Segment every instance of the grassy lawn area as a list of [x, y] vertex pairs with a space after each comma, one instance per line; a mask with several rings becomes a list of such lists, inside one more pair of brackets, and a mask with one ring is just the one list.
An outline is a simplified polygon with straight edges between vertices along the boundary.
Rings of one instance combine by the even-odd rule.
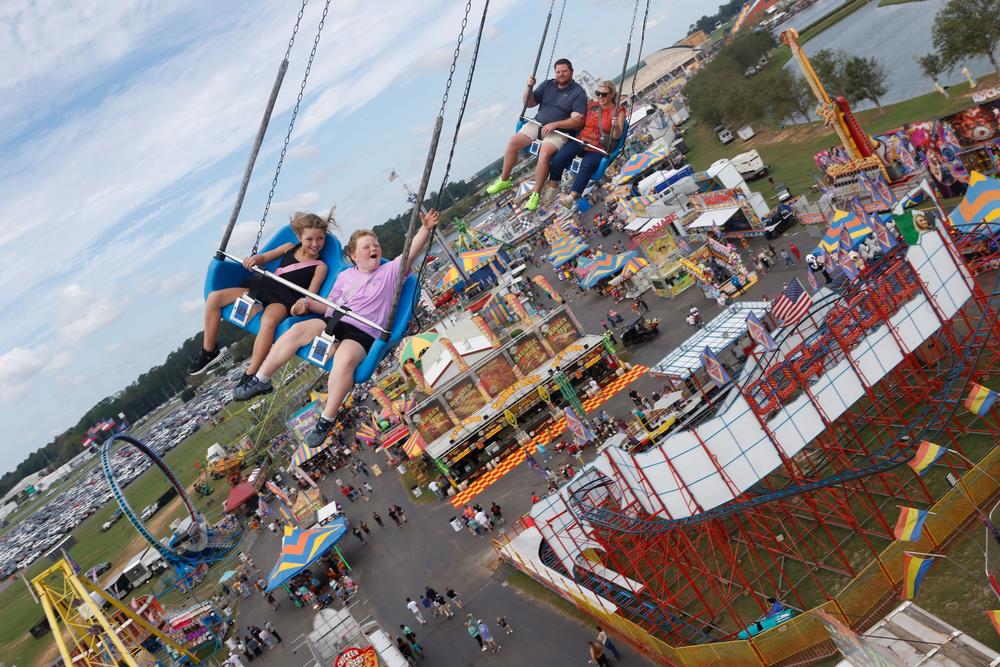
[[879, 0], [878, 6], [882, 7], [887, 6], [899, 4], [903, 4], [920, 1], [921, 0]]
[[[215, 442], [225, 445], [237, 442], [245, 435], [250, 437], [257, 451], [261, 451], [275, 433], [283, 431], [282, 412], [288, 397], [315, 379], [311, 373], [306, 372], [287, 386], [276, 385], [271, 423], [262, 430], [261, 421], [249, 411], [249, 403], [231, 403], [223, 410], [224, 419], [219, 425], [198, 430], [162, 457], [188, 491], [201, 472], [193, 466], [195, 462], [204, 460], [206, 449]], [[44, 615], [41, 607], [35, 604], [21, 581], [14, 581], [0, 592], [0, 607], [5, 613], [5, 622], [0, 625], [0, 655], [9, 664], [27, 665], [38, 664], [41, 658], [49, 658], [55, 643], [50, 633], [36, 640], [26, 632]], [[104, 561], [112, 561], [112, 568], [104, 577], [118, 571], [132, 557], [147, 545], [127, 520], [121, 519], [105, 533], [99, 528], [118, 507], [112, 500], [72, 531], [77, 543], [68, 552], [84, 570]], [[168, 489], [168, 483], [156, 467], [151, 467], [124, 490], [130, 504], [137, 513]], [[222, 504], [229, 493], [226, 480], [211, 480], [215, 491], [211, 496], [203, 497], [191, 492], [192, 503], [212, 522], [222, 516]], [[145, 525], [157, 536], [168, 535], [170, 522], [184, 515], [185, 510], [179, 498], [175, 498]], [[49, 566], [40, 559], [24, 572], [29, 580]], [[139, 589], [147, 592], [157, 588], [159, 577]], [[299, 360], [295, 359], [288, 367], [294, 369]]]
[[[752, 149], [757, 149], [763, 160], [771, 166], [771, 175], [775, 182], [787, 185], [794, 194], [801, 194], [815, 183], [819, 174], [813, 159], [814, 154], [839, 143], [835, 133], [818, 122], [796, 125], [773, 131], [762, 131], [748, 141], [738, 141], [725, 145], [718, 141], [711, 128], [693, 119], [684, 139], [690, 150], [687, 159], [696, 170], [703, 170], [719, 158], [729, 158]], [[953, 86], [951, 96], [946, 98], [933, 92], [878, 109], [872, 109], [860, 112], [855, 115], [868, 133], [875, 134], [899, 127], [905, 123], [932, 119], [953, 113], [971, 105], [966, 84]], [[760, 190], [770, 202], [775, 194], [766, 179], [751, 184], [752, 189]], [[991, 80], [981, 85], [993, 85]]]

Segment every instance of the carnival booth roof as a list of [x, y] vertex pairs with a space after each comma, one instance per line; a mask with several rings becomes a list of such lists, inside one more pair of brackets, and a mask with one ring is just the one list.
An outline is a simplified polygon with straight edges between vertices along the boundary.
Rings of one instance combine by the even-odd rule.
[[739, 207], [726, 207], [704, 211], [696, 219], [686, 226], [686, 230], [691, 230], [723, 226], [734, 215], [741, 210]]
[[670, 150], [668, 146], [662, 144], [654, 146], [647, 150], [633, 156], [627, 161], [623, 167], [618, 181], [624, 183], [630, 181], [648, 169], [663, 161], [668, 155]]
[[574, 237], [563, 237], [552, 244], [548, 258], [554, 268], [558, 268], [578, 255], [587, 250], [589, 246]]
[[229, 495], [224, 503], [224, 511], [230, 513], [245, 503], [258, 493], [257, 488], [248, 482], [243, 481], [231, 489]]
[[623, 269], [630, 260], [636, 258], [638, 254], [634, 251], [612, 256], [607, 255], [592, 264], [588, 273], [580, 282], [581, 286], [585, 288], [589, 288], [594, 286], [602, 280], [615, 275]]
[[[492, 246], [490, 247], [467, 251], [460, 254], [459, 259], [466, 273], [472, 273], [486, 264], [494, 258], [500, 250], [502, 246]], [[438, 289], [443, 290], [456, 284], [462, 279], [456, 267], [452, 266], [444, 272], [438, 285]]]
[[845, 230], [850, 240], [852, 249], [857, 247], [863, 240], [873, 233], [872, 229], [866, 222], [862, 221], [853, 213], [837, 210], [824, 236], [820, 241], [816, 251], [821, 254], [831, 254], [837, 251], [840, 246], [841, 232]]
[[611, 284], [617, 284], [649, 265], [649, 261], [633, 252], [628, 254], [633, 256], [629, 258], [618, 276], [610, 281]]
[[347, 531], [345, 518], [340, 517], [323, 528], [309, 529], [296, 529], [286, 526], [279, 558], [269, 575], [266, 591], [270, 592], [281, 586], [332, 548]]
[[950, 216], [952, 221], [958, 230], [967, 233], [973, 231], [975, 227], [981, 223], [986, 223], [986, 227], [991, 234], [1000, 231], [1000, 180], [986, 176], [979, 172], [973, 171], [970, 176], [968, 188], [962, 202], [952, 211]]
[[296, 466], [299, 466], [308, 461], [327, 447], [325, 443], [315, 447], [310, 447], [305, 444], [301, 445], [294, 453], [291, 459], [291, 463]]
[[634, 197], [622, 198], [619, 205], [620, 209], [630, 218], [641, 217], [645, 215], [647, 208], [653, 205], [656, 201], [653, 197], [645, 195]]
[[426, 350], [439, 338], [439, 334], [432, 332], [423, 332], [407, 337], [401, 342], [399, 350], [399, 361], [402, 363], [408, 360], [418, 360]]

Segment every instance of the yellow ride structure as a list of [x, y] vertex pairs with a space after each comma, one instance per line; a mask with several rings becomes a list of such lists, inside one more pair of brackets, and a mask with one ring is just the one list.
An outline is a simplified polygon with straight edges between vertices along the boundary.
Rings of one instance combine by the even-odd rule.
[[[155, 664], [156, 658], [141, 644], [153, 636], [164, 646], [198, 664], [198, 659], [141, 616], [86, 578], [80, 578], [64, 557], [30, 581], [30, 590], [42, 606], [63, 660], [66, 667], [117, 667], [124, 664], [133, 667]], [[110, 618], [92, 596], [95, 592], [114, 609]]]

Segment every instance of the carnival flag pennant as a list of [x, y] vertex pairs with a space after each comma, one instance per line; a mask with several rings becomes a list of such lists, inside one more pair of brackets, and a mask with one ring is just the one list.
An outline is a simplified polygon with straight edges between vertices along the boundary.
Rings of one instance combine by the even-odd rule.
[[904, 552], [903, 561], [903, 585], [901, 593], [902, 600], [912, 600], [916, 595], [923, 578], [934, 561], [934, 557], [922, 557]]
[[707, 375], [717, 387], [722, 388], [731, 381], [729, 374], [718, 360], [710, 348], [706, 346], [703, 351], [701, 356], [703, 365]]
[[886, 226], [879, 215], [871, 215], [868, 221], [869, 226], [873, 229], [875, 237], [880, 245], [883, 252], [890, 250], [895, 244], [895, 238], [889, 232]]
[[837, 256], [838, 266], [851, 281], [856, 277], [856, 268], [847, 250], [842, 246], [838, 249]]
[[749, 334], [756, 344], [757, 344], [767, 351], [772, 351], [778, 348], [777, 344], [770, 335], [757, 316], [752, 312], [747, 314], [746, 322]]
[[812, 292], [816, 292], [818, 289], [818, 284], [813, 272], [811, 270], [807, 272], [807, 281], [809, 285]]

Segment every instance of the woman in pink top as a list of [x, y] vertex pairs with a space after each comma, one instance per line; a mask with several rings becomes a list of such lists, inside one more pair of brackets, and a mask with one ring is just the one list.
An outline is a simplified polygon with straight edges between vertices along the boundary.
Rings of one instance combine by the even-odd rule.
[[[398, 276], [408, 274], [416, 257], [428, 243], [432, 231], [439, 222], [439, 212], [421, 213], [421, 228], [414, 234], [409, 254], [405, 259], [401, 255], [392, 261], [381, 265], [382, 249], [375, 234], [369, 230], [356, 230], [350, 238], [346, 252], [354, 266], [339, 273], [328, 299], [371, 321], [387, 326]], [[312, 446], [321, 444], [335, 421], [340, 405], [353, 386], [354, 370], [363, 361], [380, 331], [353, 319], [347, 313], [330, 331], [336, 340], [333, 347], [336, 352], [328, 382], [328, 394], [325, 408], [314, 429], [307, 434], [306, 443]], [[296, 323], [276, 342], [254, 378], [234, 390], [235, 400], [246, 400], [272, 391], [271, 376], [304, 346], [327, 329], [327, 320], [333, 313], [322, 304], [308, 298], [301, 298], [291, 307], [291, 314], [297, 316], [309, 313], [325, 315], [323, 319], [313, 318]]]

